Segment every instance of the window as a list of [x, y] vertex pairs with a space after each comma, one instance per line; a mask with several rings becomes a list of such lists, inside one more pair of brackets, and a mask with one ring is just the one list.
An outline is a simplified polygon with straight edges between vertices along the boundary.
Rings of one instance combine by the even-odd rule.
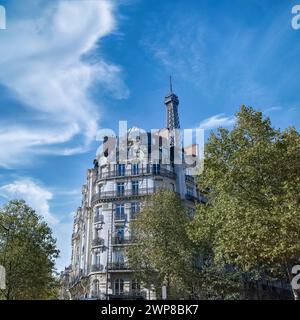
[[123, 294], [124, 290], [124, 280], [122, 279], [116, 279], [114, 283], [114, 291], [115, 295], [118, 295]]
[[116, 207], [115, 216], [115, 220], [125, 220], [125, 211], [124, 204], [117, 204]]
[[120, 176], [125, 176], [125, 164], [118, 164], [117, 167], [117, 175]]
[[132, 181], [132, 193], [133, 195], [137, 195], [139, 191], [139, 181]]
[[159, 174], [160, 172], [160, 164], [153, 164], [152, 168], [153, 174]]
[[98, 296], [100, 292], [99, 283], [99, 279], [98, 281], [97, 279], [93, 281], [93, 285], [92, 294], [93, 297], [98, 297]]
[[94, 215], [94, 223], [103, 223], [104, 219], [104, 216], [102, 215], [101, 208], [96, 208]]
[[114, 266], [116, 270], [120, 270], [124, 268], [125, 257], [124, 256], [124, 252], [123, 250], [119, 248], [115, 248], [114, 255]]
[[170, 183], [170, 187], [171, 191], [175, 192], [173, 191], [175, 191], [175, 187], [174, 183]]
[[115, 231], [116, 243], [119, 244], [123, 243], [124, 238], [125, 230], [123, 226], [117, 226], [115, 229]]
[[131, 204], [131, 219], [136, 219], [137, 217], [137, 215], [140, 211], [140, 203], [138, 202], [134, 202], [132, 203]]
[[117, 196], [123, 196], [125, 192], [125, 190], [124, 183], [117, 183]]
[[135, 202], [131, 203], [131, 211], [135, 213], [139, 213], [140, 209], [140, 203], [138, 202]]
[[98, 267], [100, 266], [100, 253], [96, 253], [95, 255], [94, 253], [94, 265]]
[[150, 171], [151, 167], [150, 164], [147, 164], [146, 167], [147, 173], [150, 173], [151, 169]]
[[139, 174], [139, 164], [137, 163], [133, 164], [132, 165], [132, 175], [136, 175]]

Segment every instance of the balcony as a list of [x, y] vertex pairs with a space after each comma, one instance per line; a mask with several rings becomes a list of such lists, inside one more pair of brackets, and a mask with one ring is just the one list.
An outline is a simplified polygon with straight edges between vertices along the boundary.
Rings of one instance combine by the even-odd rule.
[[134, 240], [132, 236], [114, 236], [116, 237], [112, 237], [112, 245], [121, 245], [133, 243], [131, 242]]
[[110, 295], [109, 294], [109, 299], [112, 300], [146, 300], [147, 296], [146, 292], [142, 291], [130, 291], [128, 292], [115, 292], [114, 294]]
[[104, 221], [104, 216], [102, 215], [97, 215], [95, 216], [94, 217], [94, 223], [103, 223]]
[[100, 246], [104, 246], [104, 239], [100, 238], [96, 238], [92, 240], [92, 245], [93, 247]]
[[186, 182], [188, 182], [194, 184], [195, 182], [195, 180], [193, 176], [187, 175], [185, 177]]
[[124, 192], [114, 191], [110, 191], [98, 193], [93, 195], [92, 200], [93, 204], [99, 201], [100, 202], [107, 202], [111, 200], [117, 200], [125, 198], [136, 198], [153, 194], [156, 191], [155, 188], [143, 188], [145, 189], [133, 190], [124, 190]]
[[115, 213], [114, 216], [114, 220], [117, 221], [126, 221], [126, 214], [124, 213]]
[[130, 270], [129, 266], [126, 263], [122, 262], [112, 262], [114, 263], [109, 263], [108, 266], [108, 270], [115, 271]]
[[99, 272], [104, 271], [104, 266], [100, 264], [98, 265], [97, 263], [96, 265], [92, 265], [91, 268], [91, 272]]
[[128, 169], [122, 172], [118, 172], [118, 170], [113, 170], [105, 172], [98, 174], [98, 176], [97, 180], [99, 181], [109, 179], [115, 179], [127, 177], [132, 176], [132, 177], [136, 177], [146, 175], [159, 175], [168, 177], [172, 179], [176, 179], [176, 175], [174, 171], [167, 168], [166, 166], [160, 165], [160, 167], [150, 166], [152, 165], [146, 165], [148, 166], [144, 166], [140, 167], [138, 171], [133, 171], [135, 170]]

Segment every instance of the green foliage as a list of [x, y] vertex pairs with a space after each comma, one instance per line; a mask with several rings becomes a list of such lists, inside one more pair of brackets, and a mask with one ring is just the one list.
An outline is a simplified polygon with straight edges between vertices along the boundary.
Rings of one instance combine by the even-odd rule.
[[126, 252], [129, 263], [132, 269], [136, 271], [136, 278], [149, 288], [153, 285], [157, 288], [161, 288], [163, 284], [167, 284], [168, 296], [180, 296], [189, 279], [192, 271], [192, 260], [194, 252], [193, 246], [187, 235], [186, 228], [190, 218], [187, 215], [180, 199], [174, 192], [166, 191], [159, 191], [150, 198], [146, 203], [144, 208], [136, 221], [132, 223], [132, 232], [136, 241], [134, 245], [129, 246]]
[[194, 278], [193, 285], [193, 292], [191, 296], [196, 299], [207, 300], [235, 300], [243, 298], [243, 293], [242, 274], [237, 271], [232, 269], [228, 269], [223, 266], [219, 266], [212, 264], [208, 264], [210, 265], [205, 265], [199, 270]]
[[15, 200], [8, 203], [5, 207], [0, 210], [0, 262], [6, 269], [6, 278], [7, 288], [2, 292], [2, 296], [8, 299], [50, 299], [56, 297], [57, 283], [54, 277], [54, 270], [55, 260], [58, 256], [59, 252], [56, 247], [56, 240], [53, 238], [51, 230], [39, 215], [22, 200]]
[[264, 119], [261, 112], [257, 112], [249, 107], [242, 106], [240, 111], [236, 114], [237, 122], [233, 130], [219, 129], [217, 134], [212, 133], [206, 146], [204, 171], [198, 182], [200, 189], [207, 192], [208, 204], [198, 206], [196, 217], [189, 229], [191, 239], [199, 245], [210, 242], [215, 253], [215, 261], [231, 263], [245, 271], [252, 270], [258, 267], [281, 277], [289, 267], [300, 258], [300, 231], [299, 227], [300, 217], [300, 136], [295, 128], [289, 128], [283, 131], [273, 129], [269, 119]]

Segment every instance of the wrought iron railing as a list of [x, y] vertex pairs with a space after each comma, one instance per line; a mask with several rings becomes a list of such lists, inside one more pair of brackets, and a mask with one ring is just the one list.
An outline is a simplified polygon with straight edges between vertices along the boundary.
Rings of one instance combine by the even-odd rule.
[[93, 248], [95, 246], [103, 246], [104, 244], [104, 239], [102, 238], [96, 238], [92, 240], [92, 244]]
[[159, 175], [166, 176], [170, 178], [175, 179], [176, 175], [174, 171], [161, 165], [162, 166], [158, 167], [149, 165], [147, 166], [140, 167], [138, 171], [131, 170], [129, 169], [120, 172], [117, 170], [112, 170], [105, 172], [100, 172], [98, 175], [98, 180], [106, 179], [111, 178], [126, 177], [130, 176], [151, 175]]
[[195, 181], [194, 177], [189, 175], [186, 175], [185, 178], [186, 181], [192, 183], [196, 182]]
[[124, 213], [119, 213], [115, 212], [114, 216], [114, 220], [117, 221], [125, 221], [126, 219], [126, 214]]
[[109, 263], [108, 266], [108, 270], [117, 270], [115, 271], [124, 270], [130, 270], [129, 265], [124, 262], [112, 262], [114, 263]]
[[110, 294], [110, 299], [115, 299], [119, 300], [126, 299], [124, 300], [131, 299], [146, 299], [147, 297], [147, 293], [143, 291], [139, 291], [133, 290], [135, 291], [124, 292], [126, 291], [120, 292], [121, 291], [114, 292], [111, 296]]
[[123, 190], [125, 191], [121, 193], [118, 191], [109, 191], [98, 193], [93, 195], [92, 199], [92, 203], [93, 202], [100, 200], [104, 200], [113, 198], [117, 198], [130, 197], [130, 196], [134, 197], [145, 196], [153, 194], [156, 190], [155, 188], [141, 188], [143, 189], [139, 189], [137, 193], [136, 190]]
[[91, 268], [91, 272], [103, 271], [104, 270], [104, 266], [100, 264], [98, 265], [97, 263], [96, 265], [92, 265]]
[[101, 213], [101, 215], [98, 215], [94, 216], [94, 223], [102, 223], [104, 221], [104, 217]]
[[127, 244], [132, 243], [134, 239], [133, 238], [132, 236], [115, 236], [113, 237], [112, 238], [112, 244], [115, 245]]

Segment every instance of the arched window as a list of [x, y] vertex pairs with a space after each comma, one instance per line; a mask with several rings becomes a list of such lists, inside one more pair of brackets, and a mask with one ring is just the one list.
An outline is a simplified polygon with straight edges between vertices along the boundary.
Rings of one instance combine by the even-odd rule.
[[124, 280], [122, 279], [116, 279], [114, 283], [114, 291], [116, 295], [120, 295], [123, 294], [124, 290]]

